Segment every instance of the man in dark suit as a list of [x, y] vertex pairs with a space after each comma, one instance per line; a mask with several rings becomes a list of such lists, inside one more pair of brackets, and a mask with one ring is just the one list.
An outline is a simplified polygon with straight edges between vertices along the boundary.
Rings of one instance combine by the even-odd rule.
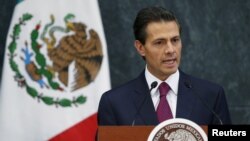
[[[205, 80], [198, 79], [182, 72], [179, 68], [181, 57], [182, 44], [180, 35], [181, 33], [181, 27], [177, 19], [174, 14], [161, 7], [150, 7], [140, 10], [136, 18], [134, 24], [135, 46], [139, 54], [142, 56], [146, 63], [145, 69], [139, 76], [139, 77], [121, 86], [113, 89], [103, 94], [99, 104], [98, 115], [98, 125], [157, 125], [162, 121], [158, 112], [160, 105], [162, 105], [162, 95], [159, 87], [164, 83], [166, 83], [168, 88], [167, 94], [163, 96], [163, 99], [166, 106], [163, 106], [163, 113], [170, 113], [170, 118], [183, 118], [191, 120], [200, 125], [219, 124], [231, 124], [230, 116], [223, 88], [218, 85]], [[165, 119], [166, 121], [169, 117]]]

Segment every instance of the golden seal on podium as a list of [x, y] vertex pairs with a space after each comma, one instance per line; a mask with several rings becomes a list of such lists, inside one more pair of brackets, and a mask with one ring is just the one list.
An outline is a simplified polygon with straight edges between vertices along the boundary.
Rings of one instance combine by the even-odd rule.
[[148, 141], [207, 141], [208, 139], [206, 134], [202, 128], [200, 126], [193, 122], [189, 120], [180, 118], [176, 118], [174, 119], [166, 120], [155, 127], [150, 134], [148, 138]]

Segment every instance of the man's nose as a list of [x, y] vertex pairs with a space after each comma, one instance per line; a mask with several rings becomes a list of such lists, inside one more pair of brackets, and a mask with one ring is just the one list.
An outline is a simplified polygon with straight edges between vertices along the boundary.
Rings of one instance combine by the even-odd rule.
[[173, 53], [174, 51], [174, 47], [171, 43], [167, 43], [164, 49], [165, 49], [165, 53]]

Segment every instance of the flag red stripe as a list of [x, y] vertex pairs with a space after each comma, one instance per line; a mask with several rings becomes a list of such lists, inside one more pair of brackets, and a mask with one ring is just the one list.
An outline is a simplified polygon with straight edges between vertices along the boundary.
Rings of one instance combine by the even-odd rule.
[[77, 124], [70, 128], [66, 130], [61, 133], [50, 139], [48, 140], [51, 141], [71, 141], [69, 140], [76, 141], [95, 141], [95, 137], [97, 129], [97, 114], [95, 114]]

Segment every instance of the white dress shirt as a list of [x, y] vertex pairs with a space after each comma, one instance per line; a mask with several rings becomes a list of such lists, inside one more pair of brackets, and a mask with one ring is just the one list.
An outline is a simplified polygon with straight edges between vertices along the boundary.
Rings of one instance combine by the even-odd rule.
[[[179, 79], [179, 70], [177, 70], [174, 74], [170, 75], [165, 81], [170, 87], [171, 88], [168, 93], [166, 97], [167, 100], [171, 109], [174, 118], [175, 117], [176, 117], [177, 98], [178, 91]], [[158, 87], [163, 81], [157, 78], [148, 71], [147, 67], [146, 65], [145, 74], [146, 80], [149, 88], [151, 88], [151, 83], [155, 81], [157, 81], [158, 84], [156, 88], [152, 89], [151, 94], [150, 92], [151, 96], [154, 106], [155, 110], [156, 110], [160, 100], [160, 95]]]

